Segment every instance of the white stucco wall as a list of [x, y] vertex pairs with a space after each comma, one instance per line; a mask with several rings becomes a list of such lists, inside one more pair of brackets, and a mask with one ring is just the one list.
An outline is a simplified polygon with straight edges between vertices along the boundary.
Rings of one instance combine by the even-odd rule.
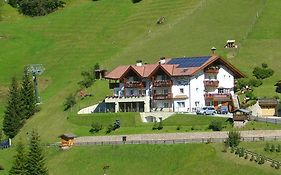
[[[203, 71], [199, 71], [195, 76], [191, 77], [190, 84], [190, 89], [191, 93], [190, 100], [191, 110], [193, 109], [191, 108], [196, 108], [205, 106], [205, 102], [204, 95], [205, 92], [204, 81], [205, 78], [204, 73]], [[197, 102], [197, 105], [194, 103]]]
[[[219, 74], [218, 72], [217, 78], [219, 82], [219, 87], [226, 88], [230, 88], [232, 89], [230, 93], [233, 95], [234, 95], [234, 77], [231, 71], [224, 66], [220, 66], [222, 67], [219, 70]], [[216, 89], [216, 93], [218, 92]]]

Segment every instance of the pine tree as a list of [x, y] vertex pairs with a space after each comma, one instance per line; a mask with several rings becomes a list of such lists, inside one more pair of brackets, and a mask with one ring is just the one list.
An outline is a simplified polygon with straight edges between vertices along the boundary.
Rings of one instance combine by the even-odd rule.
[[48, 175], [48, 171], [45, 165], [45, 159], [43, 153], [43, 149], [40, 144], [40, 139], [38, 134], [36, 131], [32, 131], [31, 134], [30, 142], [29, 147], [29, 152], [27, 158], [27, 167], [28, 175]]
[[18, 89], [18, 85], [17, 81], [15, 77], [14, 78], [13, 76], [12, 81], [9, 91], [8, 98], [8, 102], [7, 106], [5, 110], [3, 124], [3, 130], [6, 136], [7, 136], [10, 138], [14, 138], [24, 123], [24, 116], [22, 112], [22, 106], [20, 98], [20, 94]]
[[9, 175], [27, 175], [27, 163], [26, 159], [27, 157], [25, 148], [24, 144], [20, 141], [17, 146], [17, 154], [16, 154], [14, 162], [12, 167], [9, 173]]
[[30, 118], [35, 113], [36, 103], [34, 91], [33, 81], [32, 83], [31, 77], [27, 69], [28, 68], [25, 68], [22, 80], [21, 94], [21, 98], [23, 106], [22, 108], [24, 115], [26, 119]]

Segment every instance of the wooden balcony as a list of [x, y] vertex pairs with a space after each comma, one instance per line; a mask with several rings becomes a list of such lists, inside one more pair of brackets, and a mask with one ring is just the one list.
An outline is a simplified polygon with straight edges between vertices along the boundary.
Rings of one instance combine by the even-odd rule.
[[172, 93], [169, 93], [165, 94], [154, 94], [153, 97], [154, 100], [168, 100], [173, 98], [173, 97]]
[[119, 87], [119, 83], [114, 83], [116, 82], [112, 83], [109, 83], [109, 89], [119, 88], [117, 87]]
[[207, 69], [203, 72], [205, 73], [212, 74], [218, 74], [219, 73], [219, 69]]
[[219, 81], [217, 80], [204, 80], [204, 85], [207, 89], [209, 87], [213, 88], [217, 88], [219, 85]]
[[144, 88], [146, 86], [145, 82], [137, 81], [131, 81], [127, 82], [125, 87], [128, 88]]
[[205, 100], [209, 100], [222, 101], [231, 101], [232, 99], [232, 98], [231, 94], [227, 94], [215, 93], [208, 93], [204, 94], [204, 96]]
[[153, 82], [153, 86], [156, 87], [168, 87], [172, 86], [173, 82], [172, 84], [172, 80], [154, 80]]

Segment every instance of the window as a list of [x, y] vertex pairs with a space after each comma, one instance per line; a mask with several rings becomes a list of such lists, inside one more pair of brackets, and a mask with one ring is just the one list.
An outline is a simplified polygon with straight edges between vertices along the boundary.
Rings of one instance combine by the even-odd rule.
[[142, 92], [142, 90], [139, 90], [139, 95], [143, 95]]
[[169, 103], [165, 102], [164, 104], [164, 108], [169, 108]]
[[134, 93], [134, 91], [132, 90], [130, 90], [130, 95], [133, 95]]
[[200, 101], [199, 103], [199, 101], [195, 101], [195, 105], [196, 107], [199, 106]]
[[163, 94], [168, 94], [168, 89], [164, 89], [163, 92]]
[[182, 88], [180, 88], [180, 93], [183, 94], [184, 93], [184, 89]]
[[185, 107], [185, 102], [177, 102], [178, 106], [178, 107], [182, 108]]
[[218, 93], [224, 93], [224, 89], [223, 88], [219, 88], [218, 91]]
[[198, 93], [199, 89], [200, 88], [196, 88], [196, 92]]

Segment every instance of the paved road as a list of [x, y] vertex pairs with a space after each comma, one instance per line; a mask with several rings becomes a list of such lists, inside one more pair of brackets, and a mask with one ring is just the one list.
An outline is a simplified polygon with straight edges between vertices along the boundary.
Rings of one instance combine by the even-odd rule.
[[[184, 141], [184, 143], [189, 142], [205, 142], [212, 137], [212, 141], [217, 142], [221, 142], [227, 138], [227, 131], [222, 131], [220, 132], [200, 132], [178, 133], [174, 133], [152, 134], [145, 134], [125, 135], [100, 136], [90, 136], [80, 137], [76, 138], [75, 142], [77, 145], [88, 144], [93, 144], [102, 143], [106, 144], [121, 143], [124, 136], [126, 136], [126, 142], [129, 143], [138, 143], [136, 142], [143, 143], [161, 143], [164, 141]], [[254, 131], [240, 131], [242, 139], [250, 141], [260, 139], [270, 140], [275, 139], [281, 139], [281, 130], [258, 130]]]

